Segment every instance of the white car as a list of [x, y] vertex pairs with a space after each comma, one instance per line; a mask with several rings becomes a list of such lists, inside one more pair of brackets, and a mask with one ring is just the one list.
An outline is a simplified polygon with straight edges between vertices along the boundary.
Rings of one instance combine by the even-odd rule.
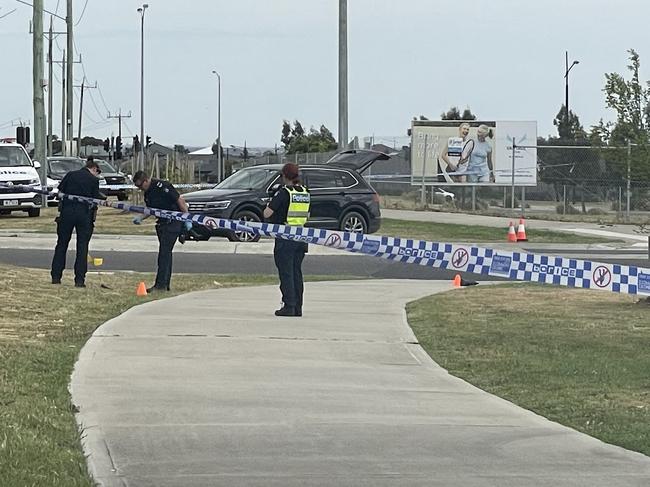
[[455, 194], [444, 190], [444, 189], [437, 187], [434, 192], [434, 196], [437, 196], [441, 198], [446, 201], [448, 199], [452, 201], [455, 199]]
[[39, 175], [36, 170], [40, 168], [40, 162], [32, 161], [22, 145], [15, 143], [0, 143], [0, 214], [9, 214], [14, 211], [26, 211], [30, 217], [39, 217], [43, 196], [37, 192], [26, 190], [25, 185], [35, 190], [41, 190], [41, 185]]

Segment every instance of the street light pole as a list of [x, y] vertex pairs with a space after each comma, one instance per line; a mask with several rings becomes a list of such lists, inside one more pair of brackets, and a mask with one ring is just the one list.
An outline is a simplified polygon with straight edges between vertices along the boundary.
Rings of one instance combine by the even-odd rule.
[[565, 51], [565, 103], [565, 120], [568, 131], [570, 126], [569, 107], [569, 73], [573, 66], [580, 63], [575, 59], [569, 67], [568, 58], [568, 51]]
[[144, 4], [136, 10], [141, 14], [141, 75], [140, 98], [140, 113], [141, 117], [140, 140], [140, 151], [139, 155], [140, 159], [140, 168], [144, 170], [144, 146], [145, 142], [144, 129], [144, 27], [145, 11], [149, 6], [148, 4]]
[[347, 148], [348, 140], [348, 59], [347, 18], [347, 0], [339, 0], [339, 48], [338, 71], [338, 92], [339, 96], [338, 105], [338, 114], [339, 122], [338, 127], [339, 149], [343, 149]]
[[218, 119], [217, 117], [218, 126], [217, 128], [218, 132], [217, 141], [218, 149], [217, 159], [218, 163], [217, 172], [217, 177], [219, 183], [224, 179], [225, 173], [222, 163], [222, 152], [221, 147], [222, 145], [220, 133], [221, 127], [221, 78], [219, 73], [215, 69], [211, 72], [216, 75], [218, 79]]

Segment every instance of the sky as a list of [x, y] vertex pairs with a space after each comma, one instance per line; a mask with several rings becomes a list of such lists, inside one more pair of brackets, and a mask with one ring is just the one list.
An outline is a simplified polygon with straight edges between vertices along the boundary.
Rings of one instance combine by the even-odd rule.
[[[644, 0], [349, 0], [349, 137], [375, 135], [375, 141], [390, 144], [396, 136], [401, 144], [413, 116], [424, 115], [435, 120], [451, 106], [468, 107], [482, 120], [537, 120], [539, 135], [557, 134], [552, 122], [564, 100], [565, 51], [580, 63], [570, 71], [570, 106], [587, 129], [601, 118], [612, 121], [615, 114], [606, 109], [603, 91], [606, 72], [626, 73], [627, 49], [634, 48], [640, 53], [642, 80], [650, 79], [650, 52], [647, 35], [650, 1]], [[212, 70], [221, 73], [221, 129], [223, 145], [272, 146], [279, 143], [283, 119], [300, 120], [304, 127], [326, 125], [336, 136], [338, 128], [338, 0], [150, 0], [145, 19], [145, 131], [154, 141], [169, 145], [208, 146], [217, 138], [217, 79]], [[117, 120], [106, 119], [108, 112], [132, 113], [122, 130], [125, 137], [140, 131], [140, 16], [136, 11], [142, 2], [131, 0], [74, 0], [75, 43], [84, 65], [75, 64], [76, 85], [84, 78], [100, 87], [85, 92], [82, 134], [103, 138], [117, 133]], [[13, 135], [12, 120], [32, 120], [32, 42], [29, 30], [32, 8], [12, 0], [0, 0], [0, 16], [17, 9], [0, 21], [0, 137]], [[54, 79], [54, 133], [60, 133], [60, 84]], [[45, 8], [65, 17], [65, 0], [44, 0]], [[56, 21], [54, 30], [64, 31], [64, 21]], [[54, 59], [60, 59], [61, 51], [55, 44]], [[59, 36], [58, 43], [64, 49], [65, 36]], [[55, 65], [57, 79], [61, 66]]]

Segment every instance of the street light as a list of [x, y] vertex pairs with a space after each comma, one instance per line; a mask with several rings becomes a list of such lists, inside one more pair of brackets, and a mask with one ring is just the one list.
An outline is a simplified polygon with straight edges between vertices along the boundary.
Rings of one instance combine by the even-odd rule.
[[224, 173], [222, 165], [222, 161], [221, 140], [220, 134], [221, 122], [220, 123], [221, 115], [221, 78], [219, 73], [215, 69], [211, 72], [216, 75], [218, 79], [218, 128], [217, 144], [218, 146], [218, 159], [217, 178], [219, 183], [223, 179]]
[[565, 51], [565, 69], [566, 67], [564, 78], [565, 76], [565, 98], [566, 120], [567, 130], [569, 130], [569, 73], [573, 66], [578, 65], [580, 61], [574, 60], [570, 66], [568, 62], [568, 51]]
[[141, 121], [140, 140], [142, 144], [140, 153], [141, 169], [144, 169], [144, 142], [145, 138], [144, 133], [144, 25], [145, 11], [149, 6], [148, 4], [144, 4], [136, 10], [141, 16], [141, 78], [140, 109]]

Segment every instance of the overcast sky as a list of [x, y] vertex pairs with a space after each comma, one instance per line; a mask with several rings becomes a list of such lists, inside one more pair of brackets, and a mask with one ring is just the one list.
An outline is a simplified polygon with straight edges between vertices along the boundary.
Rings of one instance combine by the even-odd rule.
[[[349, 136], [404, 136], [412, 116], [423, 114], [435, 119], [451, 105], [468, 106], [483, 120], [537, 120], [540, 135], [556, 134], [552, 121], [564, 99], [564, 52], [581, 62], [570, 73], [570, 105], [587, 128], [602, 118], [611, 119], [614, 115], [605, 109], [602, 90], [605, 72], [625, 72], [628, 48], [636, 48], [641, 57], [643, 80], [650, 79], [650, 52], [647, 35], [650, 3], [644, 0], [349, 0]], [[225, 145], [272, 146], [279, 141], [282, 119], [298, 119], [306, 126], [324, 124], [337, 133], [337, 52], [338, 0], [150, 0], [145, 22], [145, 131], [156, 141], [167, 144], [208, 145], [216, 138], [217, 84], [213, 68], [222, 74], [222, 138]], [[136, 10], [141, 3], [131, 0], [88, 0], [85, 13], [76, 29], [75, 39], [89, 83], [97, 82], [101, 90], [89, 90], [85, 103], [84, 134], [103, 138], [117, 132], [117, 121], [106, 121], [107, 109], [133, 113], [124, 134], [139, 133], [139, 65], [140, 18]], [[32, 119], [30, 8], [11, 0], [0, 0], [0, 16], [17, 7], [16, 12], [0, 20], [1, 79], [0, 84], [0, 137], [16, 132], [7, 123], [15, 118]], [[65, 16], [65, 0], [44, 0], [45, 8]], [[55, 79], [55, 133], [60, 133], [59, 86]], [[77, 22], [87, 0], [74, 0], [74, 17]], [[77, 84], [83, 75], [80, 65], [74, 65]], [[63, 30], [65, 24], [59, 20], [54, 29]], [[64, 48], [65, 38], [60, 36], [59, 45]], [[62, 56], [55, 46], [55, 60]]]

